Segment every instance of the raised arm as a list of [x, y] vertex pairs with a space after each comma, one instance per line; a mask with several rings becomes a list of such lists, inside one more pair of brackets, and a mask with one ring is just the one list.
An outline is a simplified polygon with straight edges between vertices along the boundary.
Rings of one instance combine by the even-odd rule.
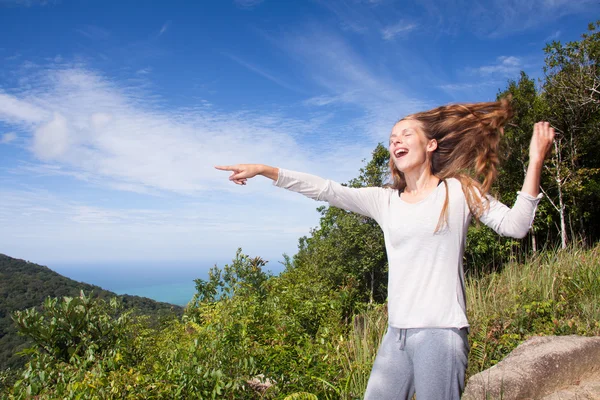
[[539, 122], [534, 125], [534, 128], [529, 153], [529, 163], [523, 186], [521, 191], [535, 197], [539, 194], [539, 189], [542, 169], [545, 157], [553, 143], [555, 132], [548, 122]]
[[506, 206], [490, 196], [487, 196], [489, 208], [481, 217], [481, 221], [501, 235], [520, 238], [526, 235], [532, 224], [540, 197], [539, 190], [541, 175], [544, 159], [554, 140], [554, 130], [548, 122], [537, 122], [534, 127], [529, 153], [529, 164], [522, 188], [512, 208]]

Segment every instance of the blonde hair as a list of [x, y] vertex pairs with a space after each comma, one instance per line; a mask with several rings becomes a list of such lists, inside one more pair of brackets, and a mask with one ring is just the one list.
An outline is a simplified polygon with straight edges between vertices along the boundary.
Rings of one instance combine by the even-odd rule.
[[[445, 183], [446, 189], [446, 197], [436, 229], [436, 233], [446, 224], [448, 215], [448, 186], [445, 180], [452, 177], [460, 181], [472, 214], [478, 220], [488, 207], [481, 198], [489, 191], [497, 175], [497, 168], [499, 163], [498, 148], [504, 125], [509, 121], [513, 114], [510, 104], [511, 99], [507, 97], [495, 102], [488, 102], [446, 105], [427, 111], [412, 114], [400, 120], [415, 120], [419, 122], [422, 130], [428, 140], [436, 140], [438, 148], [429, 155], [431, 173]], [[406, 188], [406, 182], [402, 173], [397, 169], [391, 157], [390, 164], [392, 180], [391, 187], [401, 192]]]

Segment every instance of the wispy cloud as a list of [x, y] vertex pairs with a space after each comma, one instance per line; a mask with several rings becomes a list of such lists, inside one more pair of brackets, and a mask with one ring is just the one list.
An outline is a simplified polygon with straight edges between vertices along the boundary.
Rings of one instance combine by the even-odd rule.
[[0, 137], [0, 144], [8, 144], [12, 142], [17, 139], [17, 135], [13, 132], [9, 132], [4, 134]]
[[108, 30], [92, 25], [86, 25], [79, 29], [76, 29], [76, 33], [77, 32], [89, 39], [96, 40], [105, 40], [110, 37], [110, 33]]
[[0, 6], [20, 6], [25, 7], [40, 6], [53, 5], [57, 4], [61, 2], [60, 0], [0, 0]]
[[264, 0], [234, 0], [234, 2], [238, 7], [243, 8], [249, 9], [255, 7], [264, 2]]
[[[312, 119], [305, 121], [276, 113], [268, 114], [245, 111], [226, 113], [204, 106], [181, 110], [166, 110], [152, 101], [152, 97], [141, 88], [132, 88], [130, 81], [122, 85], [90, 70], [74, 67], [43, 70], [30, 74], [28, 87], [17, 94], [0, 94], [0, 121], [13, 127], [27, 138], [29, 148], [34, 156], [45, 163], [60, 166], [59, 174], [71, 174], [106, 186], [124, 188], [133, 187], [166, 192], [189, 193], [201, 192], [218, 188], [229, 190], [229, 182], [223, 179], [223, 174], [214, 170], [212, 165], [251, 161], [259, 161], [302, 170], [310, 166], [313, 172], [326, 172], [327, 161], [342, 155], [348, 165], [336, 168], [345, 172], [356, 171], [365, 149], [358, 143], [316, 153], [301, 149], [298, 142], [319, 129], [324, 120]], [[336, 178], [335, 168], [328, 173]], [[314, 159], [323, 160], [315, 164]]]
[[222, 53], [227, 57], [233, 61], [253, 72], [274, 83], [286, 89], [291, 90], [297, 92], [302, 92], [302, 90], [289, 84], [282, 80], [272, 75], [272, 74], [257, 66], [249, 63], [245, 61], [238, 57], [228, 53]]
[[[213, 165], [243, 162], [258, 162], [314, 173], [343, 182], [356, 175], [362, 161], [376, 144], [367, 137], [343, 143], [311, 145], [309, 138], [329, 131], [327, 115], [311, 115], [302, 120], [280, 112], [267, 113], [248, 110], [225, 112], [212, 107], [201, 106], [184, 109], [168, 109], [156, 103], [143, 87], [132, 87], [130, 79], [121, 82], [81, 66], [46, 66], [22, 70], [27, 86], [13, 88], [0, 96], [0, 122], [11, 127], [23, 147], [31, 152], [32, 160], [15, 166], [4, 176], [0, 191], [0, 225], [12, 227], [0, 233], [0, 243], [14, 255], [40, 253], [47, 260], [66, 259], [64, 248], [77, 246], [79, 256], [102, 260], [110, 257], [123, 260], [148, 257], [148, 248], [162, 257], [202, 258], [209, 254], [233, 254], [239, 245], [251, 253], [255, 249], [264, 255], [264, 243], [269, 242], [276, 255], [295, 251], [297, 238], [318, 222], [317, 204], [301, 196], [272, 188], [269, 181], [258, 178], [243, 188], [230, 183], [225, 172], [214, 170]], [[154, 206], [147, 209], [107, 206], [99, 198], [76, 200], [77, 196], [20, 188], [26, 182], [46, 182], [49, 175], [66, 183], [79, 182], [109, 198], [114, 194], [116, 200], [125, 191], [146, 203], [150, 197]], [[294, 213], [289, 213], [289, 202], [297, 203]]]
[[136, 74], [141, 75], [146, 75], [151, 73], [152, 72], [152, 68], [150, 67], [145, 67], [147, 68], [143, 68], [136, 71]]
[[346, 31], [350, 31], [356, 33], [363, 34], [367, 33], [375, 27], [380, 26], [379, 19], [372, 11], [369, 5], [373, 6], [379, 2], [366, 2], [366, 5], [356, 4], [357, 3], [351, 4], [344, 0], [317, 0], [320, 5], [327, 9], [336, 16], [342, 29]]
[[484, 81], [486, 82], [470, 83], [452, 83], [440, 85], [439, 88], [448, 92], [470, 91], [482, 88], [484, 88], [496, 85], [496, 82]]
[[544, 43], [552, 42], [553, 41], [558, 39], [561, 35], [561, 31], [559, 30], [558, 30], [552, 34], [544, 39]]
[[416, 23], [404, 21], [401, 21], [396, 24], [386, 27], [381, 30], [382, 37], [386, 40], [391, 40], [400, 35], [403, 35], [416, 29], [417, 25]]
[[304, 101], [303, 103], [308, 106], [324, 106], [336, 104], [341, 103], [350, 103], [354, 95], [351, 91], [343, 94], [334, 96], [323, 95], [310, 98]]
[[[314, 28], [301, 34], [286, 37], [281, 44], [281, 48], [290, 53], [291, 57], [299, 61], [312, 81], [319, 86], [324, 93], [307, 99], [304, 104], [315, 106], [323, 106], [336, 103], [353, 108], [352, 118], [340, 134], [357, 133], [367, 134], [378, 140], [385, 140], [392, 125], [402, 116], [430, 106], [429, 104], [414, 96], [399, 82], [394, 79], [392, 74], [387, 74], [381, 70], [375, 71], [340, 35], [318, 28]], [[411, 55], [417, 63], [418, 56]]]
[[447, 83], [437, 86], [442, 90], [452, 99], [451, 101], [457, 102], [472, 101], [471, 99], [487, 99], [492, 100], [494, 97], [490, 98], [490, 91], [498, 88], [505, 84], [505, 79], [490, 79], [488, 77], [480, 81], [475, 82]]
[[[16, 189], [0, 188], [0, 224], [12, 229], [0, 231], [3, 250], [17, 257], [26, 255], [29, 260], [39, 258], [48, 261], [120, 261], [152, 259], [157, 260], [208, 260], [234, 254], [240, 245], [245, 251], [278, 260], [282, 252], [294, 252], [297, 238], [308, 233], [307, 223], [317, 224], [319, 214], [314, 211], [314, 203], [306, 199], [292, 198], [303, 201], [303, 205], [295, 204], [295, 213], [289, 213], [289, 201], [272, 201], [260, 194], [270, 191], [264, 186], [260, 192], [249, 195], [244, 193], [251, 186], [242, 188], [236, 194], [203, 197], [185, 200], [171, 197], [160, 199], [147, 208], [101, 205], [73, 199], [43, 190], [30, 188]], [[278, 250], [265, 252], [264, 241], [271, 243]], [[271, 187], [270, 192], [280, 193]], [[68, 247], [77, 251], [67, 252]]]
[[497, 58], [496, 63], [475, 68], [468, 69], [472, 72], [482, 75], [498, 75], [510, 77], [517, 75], [524, 67], [522, 60], [520, 58], [513, 56], [501, 56]]
[[16, 53], [16, 54], [9, 56], [5, 57], [4, 59], [7, 61], [13, 61], [18, 59], [22, 56], [21, 53]]
[[22, 99], [6, 94], [0, 93], [0, 118], [8, 123], [34, 124], [42, 121], [47, 118], [48, 115], [46, 110], [33, 104], [30, 100], [27, 95]]
[[165, 22], [161, 28], [158, 34], [158, 36], [160, 36], [164, 34], [169, 28], [171, 24], [171, 20]]
[[486, 37], [502, 37], [540, 27], [549, 26], [561, 18], [570, 15], [585, 13], [591, 14], [600, 12], [600, 4], [594, 0], [533, 0], [529, 1], [511, 0], [475, 0], [471, 1], [451, 0], [440, 2], [436, 0], [419, 0], [418, 4], [426, 10], [428, 24], [439, 32], [454, 33], [458, 31], [470, 31], [478, 35]]

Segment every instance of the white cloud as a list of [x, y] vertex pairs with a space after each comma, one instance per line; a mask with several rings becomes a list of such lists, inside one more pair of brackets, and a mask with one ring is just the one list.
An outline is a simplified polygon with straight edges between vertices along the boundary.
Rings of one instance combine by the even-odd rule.
[[33, 140], [33, 151], [37, 157], [43, 160], [49, 160], [58, 158], [62, 156], [67, 152], [70, 140], [69, 134], [69, 130], [66, 119], [61, 115], [55, 112], [53, 119], [45, 123], [35, 130]]
[[0, 118], [8, 123], [13, 123], [17, 122], [27, 124], [32, 124], [37, 123], [45, 119], [48, 115], [47, 111], [30, 103], [27, 99], [22, 100], [17, 98], [14, 96], [0, 93]]
[[[185, 199], [174, 197], [158, 198], [153, 207], [143, 208], [92, 204], [67, 198], [75, 196], [53, 194], [39, 189], [9, 190], [0, 187], [0, 224], [12, 228], [0, 231], [2, 251], [12, 256], [45, 261], [126, 261], [150, 259], [157, 261], [222, 259], [234, 254], [240, 245], [246, 252], [277, 260], [283, 252], [294, 253], [298, 237], [308, 234], [308, 227], [318, 223], [318, 214], [314, 209], [317, 203], [287, 192], [265, 187], [253, 195], [246, 190], [255, 185], [253, 181], [249, 187], [237, 187], [236, 193], [215, 195]], [[269, 200], [268, 191], [284, 197], [275, 202]], [[293, 213], [289, 212], [289, 201], [285, 201], [288, 194], [295, 204]]]
[[[248, 252], [270, 257], [295, 251], [297, 239], [318, 223], [317, 203], [292, 193], [272, 188], [270, 180], [258, 178], [242, 188], [227, 181], [228, 174], [214, 169], [213, 165], [243, 162], [258, 162], [309, 172], [340, 181], [353, 178], [377, 142], [356, 126], [351, 140], [338, 140], [344, 135], [325, 113], [313, 113], [301, 118], [290, 116], [281, 111], [266, 113], [247, 110], [228, 112], [203, 105], [182, 109], [167, 108], [142, 87], [133, 87], [129, 79], [122, 83], [81, 67], [52, 67], [48, 69], [32, 66], [23, 72], [27, 84], [0, 95], [0, 122], [8, 125], [38, 160], [23, 160], [1, 179], [4, 192], [0, 193], [0, 225], [12, 227], [0, 235], [4, 252], [33, 259], [36, 253], [45, 260], [74, 259], [143, 259], [149, 257], [160, 259], [201, 259], [208, 254], [234, 254], [238, 245]], [[348, 97], [342, 100], [357, 106], [389, 101], [388, 95], [375, 99], [365, 95], [367, 90], [384, 88], [387, 82], [378, 82], [364, 67], [347, 65], [341, 71], [345, 75], [328, 87]], [[25, 183], [48, 182], [49, 175], [61, 180], [61, 196], [39, 191], [14, 192]], [[147, 202], [149, 198], [155, 206], [145, 209], [117, 207], [124, 190], [127, 198]], [[102, 196], [74, 200], [89, 189]], [[77, 195], [68, 195], [62, 185], [75, 186]], [[345, 86], [349, 82], [362, 91], [362, 97]], [[103, 203], [102, 198], [112, 199], [110, 206]], [[333, 54], [326, 60], [331, 64], [336, 58]], [[294, 203], [294, 212], [290, 213], [290, 203]], [[318, 80], [329, 78], [319, 73]]]
[[67, 175], [109, 187], [134, 190], [138, 192], [159, 192], [194, 193], [219, 189], [232, 190], [223, 174], [213, 169], [214, 165], [241, 162], [263, 162], [295, 169], [308, 169], [339, 180], [347, 180], [357, 172], [361, 159], [371, 150], [358, 142], [329, 149], [313, 149], [306, 138], [320, 129], [326, 118], [311, 118], [305, 121], [276, 113], [264, 114], [248, 111], [225, 113], [206, 106], [183, 110], [168, 110], [159, 105], [155, 106], [149, 95], [139, 88], [132, 88], [129, 82], [122, 86], [92, 71], [80, 68], [67, 68], [33, 72], [28, 81], [28, 89], [20, 91], [19, 95], [0, 94], [0, 121], [9, 124], [22, 131], [34, 155], [43, 162], [50, 161], [61, 168], [52, 170], [44, 167], [44, 173]]
[[396, 24], [388, 26], [381, 30], [382, 37], [386, 40], [391, 40], [400, 35], [403, 35], [414, 30], [417, 26], [417, 24], [411, 22], [401, 21]]
[[0, 137], [0, 144], [8, 144], [12, 142], [17, 139], [17, 135], [13, 132], [9, 132], [4, 134]]
[[324, 106], [338, 103], [342, 103], [349, 102], [353, 95], [352, 93], [348, 93], [345, 95], [331, 96], [323, 95], [310, 98], [304, 101], [303, 103], [308, 106]]
[[471, 68], [470, 71], [479, 74], [486, 76], [495, 74], [509, 77], [517, 75], [525, 66], [520, 58], [513, 56], [501, 56], [497, 58], [497, 59], [495, 64], [483, 66], [476, 68]]
[[113, 120], [113, 116], [109, 113], [97, 112], [98, 113], [93, 113], [90, 117], [91, 128], [96, 131], [100, 131], [103, 129], [107, 128], [108, 124]]
[[552, 34], [544, 39], [544, 43], [552, 42], [553, 41], [558, 39], [561, 35], [561, 31], [559, 30], [558, 30]]

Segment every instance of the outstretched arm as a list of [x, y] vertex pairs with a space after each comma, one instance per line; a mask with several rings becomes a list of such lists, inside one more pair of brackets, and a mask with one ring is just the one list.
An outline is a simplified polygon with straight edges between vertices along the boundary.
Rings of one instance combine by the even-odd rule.
[[539, 194], [539, 189], [542, 169], [544, 160], [554, 140], [554, 130], [548, 122], [539, 122], [534, 125], [534, 128], [529, 153], [529, 163], [523, 186], [521, 191], [535, 197]]
[[236, 164], [238, 165], [224, 166], [215, 166], [216, 169], [233, 172], [228, 179], [239, 185], [245, 185], [248, 179], [255, 177], [257, 175], [262, 175], [274, 181], [278, 180], [278, 168], [260, 164]]
[[325, 201], [334, 206], [342, 209], [355, 212], [372, 218], [379, 222], [381, 221], [382, 206], [386, 203], [389, 193], [386, 189], [370, 187], [366, 188], [352, 188], [341, 185], [333, 181], [324, 179], [314, 175], [286, 170], [259, 164], [238, 164], [229, 166], [215, 166], [218, 170], [233, 171], [228, 179], [239, 185], [245, 185], [247, 180], [257, 175], [262, 175], [274, 181], [276, 186], [284, 188], [304, 195], [315, 200]]

